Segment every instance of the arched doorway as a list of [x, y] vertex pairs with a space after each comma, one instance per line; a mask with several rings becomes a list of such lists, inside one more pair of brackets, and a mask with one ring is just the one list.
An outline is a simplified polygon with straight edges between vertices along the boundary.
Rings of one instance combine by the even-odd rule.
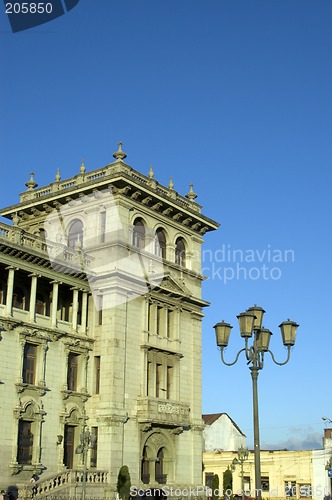
[[150, 434], [145, 438], [142, 449], [141, 462], [141, 480], [143, 484], [166, 484], [174, 480], [175, 460], [175, 449], [174, 442], [167, 430], [160, 430], [150, 431]]

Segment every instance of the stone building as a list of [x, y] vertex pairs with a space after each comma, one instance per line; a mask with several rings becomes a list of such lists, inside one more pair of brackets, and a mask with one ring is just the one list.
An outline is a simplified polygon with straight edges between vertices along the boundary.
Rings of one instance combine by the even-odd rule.
[[[261, 473], [262, 495], [263, 500], [271, 499], [280, 500], [289, 497], [298, 499], [331, 500], [331, 480], [329, 476], [332, 475], [332, 429], [324, 429], [323, 449], [309, 450], [261, 450], [260, 454], [261, 464]], [[216, 416], [225, 414], [218, 414], [214, 415], [203, 415], [203, 419], [209, 425], [204, 433], [208, 433], [206, 441], [207, 445], [203, 453], [203, 482], [210, 489], [212, 485], [214, 476], [217, 475], [219, 479], [219, 496], [224, 497], [223, 484], [224, 473], [229, 469], [232, 473], [232, 482], [231, 489], [234, 495], [242, 496], [244, 490], [245, 497], [254, 498], [256, 494], [255, 489], [255, 477], [254, 452], [248, 449], [248, 455], [242, 463], [238, 461], [238, 446], [233, 448], [219, 446], [222, 444], [226, 445], [232, 442], [233, 437], [246, 438], [238, 427], [230, 418], [233, 428], [230, 423], [217, 427], [211, 434], [212, 423], [221, 420]], [[245, 441], [239, 445], [246, 447]]]
[[3, 209], [1, 215], [11, 220], [11, 224], [0, 223], [0, 319], [1, 331], [0, 354], [1, 431], [0, 488], [21, 489], [20, 497], [29, 496], [29, 488], [23, 492], [32, 474], [38, 474], [37, 496], [80, 494], [81, 488], [103, 498], [113, 498], [121, 465], [128, 465], [132, 485], [145, 489], [166, 484], [183, 487], [201, 484], [202, 462], [201, 365], [201, 325], [204, 307], [208, 305], [201, 297], [201, 247], [204, 234], [219, 227], [217, 223], [203, 215], [192, 186], [185, 198], [176, 193], [172, 179], [167, 188], [156, 182], [152, 168], [144, 176], [124, 162], [126, 156], [120, 144], [113, 163], [88, 173], [83, 162], [77, 175], [63, 181], [57, 171], [54, 182], [39, 189], [32, 174], [18, 203]]

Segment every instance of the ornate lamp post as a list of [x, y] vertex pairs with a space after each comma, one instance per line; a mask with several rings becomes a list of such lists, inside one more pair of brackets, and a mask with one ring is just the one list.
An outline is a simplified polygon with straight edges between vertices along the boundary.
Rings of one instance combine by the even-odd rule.
[[241, 484], [242, 500], [244, 500], [244, 463], [248, 458], [249, 454], [249, 450], [248, 449], [241, 446], [238, 450], [238, 458], [234, 458], [232, 462], [232, 470], [235, 470], [235, 466], [239, 464], [240, 464], [241, 468]]
[[77, 447], [75, 451], [78, 454], [82, 454], [83, 469], [82, 492], [82, 500], [85, 500], [86, 496], [86, 485], [87, 463], [87, 456], [88, 450], [94, 446], [95, 442], [95, 436], [91, 434], [87, 426], [83, 426], [83, 431], [80, 435], [80, 443]]
[[[216, 335], [216, 341], [221, 353], [221, 359], [224, 364], [228, 366], [234, 365], [238, 360], [240, 354], [244, 351], [248, 366], [251, 371], [253, 394], [253, 414], [254, 438], [255, 487], [257, 500], [261, 500], [261, 478], [260, 455], [259, 421], [258, 410], [258, 397], [257, 384], [258, 374], [264, 365], [264, 357], [267, 352], [271, 355], [273, 362], [281, 366], [289, 362], [291, 349], [295, 345], [296, 332], [298, 324], [289, 320], [282, 322], [279, 326], [281, 330], [282, 340], [285, 347], [287, 347], [287, 359], [283, 362], [278, 362], [269, 348], [269, 344], [272, 332], [262, 326], [263, 316], [265, 312], [262, 308], [255, 305], [237, 316], [239, 322], [240, 334], [245, 341], [245, 347], [238, 352], [234, 361], [230, 363], [226, 362], [224, 358], [224, 350], [228, 345], [230, 333], [232, 326], [224, 321], [217, 323], [214, 327]], [[252, 344], [248, 345], [251, 338]]]

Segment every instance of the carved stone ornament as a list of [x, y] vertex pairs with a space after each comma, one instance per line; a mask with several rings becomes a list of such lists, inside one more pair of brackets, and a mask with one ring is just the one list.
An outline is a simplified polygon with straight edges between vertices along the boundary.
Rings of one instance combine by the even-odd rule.
[[35, 392], [40, 396], [44, 396], [45, 395], [47, 391], [46, 387], [42, 383], [41, 381], [38, 385], [34, 385], [25, 383], [17, 383], [15, 384], [17, 393], [19, 394], [22, 393], [27, 390]]
[[172, 434], [177, 435], [181, 434], [184, 430], [182, 426], [181, 427], [177, 427], [173, 429], [172, 429], [171, 433], [172, 431]]
[[151, 430], [152, 428], [152, 424], [150, 423], [143, 423], [145, 424], [141, 424], [141, 431], [143, 432], [147, 432]]
[[73, 397], [78, 399], [84, 403], [92, 396], [88, 393], [86, 392], [78, 392], [66, 389], [62, 389], [64, 390], [61, 390], [63, 400], [67, 400], [69, 397]]

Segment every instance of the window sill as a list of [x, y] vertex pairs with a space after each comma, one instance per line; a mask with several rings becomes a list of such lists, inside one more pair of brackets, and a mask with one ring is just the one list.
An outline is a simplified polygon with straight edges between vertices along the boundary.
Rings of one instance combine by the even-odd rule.
[[47, 390], [47, 389], [44, 384], [37, 385], [25, 383], [17, 383], [15, 384], [17, 392], [17, 393], [21, 393], [27, 390], [30, 390], [38, 393], [40, 395], [38, 396], [43, 396], [46, 394]]
[[11, 475], [16, 475], [23, 471], [30, 471], [39, 474], [44, 470], [44, 466], [43, 465], [39, 463], [35, 464], [20, 464], [16, 462], [11, 462], [13, 463], [10, 463], [9, 467], [11, 471]]
[[86, 402], [91, 396], [88, 392], [84, 391], [85, 392], [81, 392], [65, 389], [61, 391], [63, 399], [65, 400], [69, 398], [70, 397], [75, 397], [79, 398], [82, 402]]

